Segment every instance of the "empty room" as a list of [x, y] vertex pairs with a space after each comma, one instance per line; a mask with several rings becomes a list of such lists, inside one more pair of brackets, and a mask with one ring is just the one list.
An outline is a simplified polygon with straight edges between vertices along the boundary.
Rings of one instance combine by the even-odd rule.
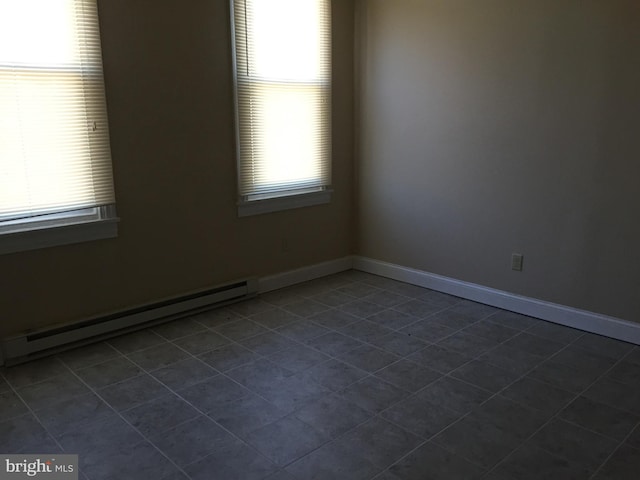
[[640, 64], [640, 1], [629, 0], [0, 0], [0, 478], [215, 480], [636, 480], [640, 474]]

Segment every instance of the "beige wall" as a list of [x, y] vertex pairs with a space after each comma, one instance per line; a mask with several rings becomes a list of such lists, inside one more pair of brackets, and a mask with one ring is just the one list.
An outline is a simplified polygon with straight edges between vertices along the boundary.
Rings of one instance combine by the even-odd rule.
[[[362, 0], [362, 38], [361, 157], [357, 179], [360, 220], [358, 252], [363, 255], [541, 299], [640, 322], [640, 34], [640, 1], [630, 0]], [[510, 253], [524, 253], [524, 273], [510, 271]]]
[[[236, 176], [228, 0], [99, 0], [118, 214], [121, 218], [119, 238], [0, 256], [0, 335], [68, 321], [144, 303], [247, 276], [260, 276], [351, 254], [353, 139], [353, 1], [334, 0], [333, 11], [334, 72], [333, 179], [335, 191], [332, 204], [239, 219], [236, 213]], [[289, 252], [282, 252], [282, 239], [289, 243]]]

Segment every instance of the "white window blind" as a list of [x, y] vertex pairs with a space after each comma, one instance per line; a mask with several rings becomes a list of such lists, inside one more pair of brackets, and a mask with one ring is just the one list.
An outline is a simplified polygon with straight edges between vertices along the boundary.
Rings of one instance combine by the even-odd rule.
[[233, 7], [239, 163], [239, 191], [241, 202], [322, 190], [331, 185], [331, 33], [330, 0], [232, 0]]
[[108, 127], [103, 80], [101, 50], [96, 0], [0, 0], [0, 233], [13, 230], [20, 225], [36, 228], [55, 226], [57, 220], [66, 221], [71, 216], [87, 219], [99, 219], [102, 211], [113, 216], [114, 197]]

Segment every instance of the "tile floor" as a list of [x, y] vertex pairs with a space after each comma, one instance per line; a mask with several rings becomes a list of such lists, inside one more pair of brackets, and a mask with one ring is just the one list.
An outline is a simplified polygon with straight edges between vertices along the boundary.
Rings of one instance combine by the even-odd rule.
[[361, 272], [349, 271], [269, 294], [222, 309], [211, 311], [52, 357], [0, 371], [0, 453], [79, 453], [82, 479], [302, 480], [307, 479], [446, 480], [469, 479], [569, 479], [620, 480], [640, 478], [640, 348], [623, 343]]

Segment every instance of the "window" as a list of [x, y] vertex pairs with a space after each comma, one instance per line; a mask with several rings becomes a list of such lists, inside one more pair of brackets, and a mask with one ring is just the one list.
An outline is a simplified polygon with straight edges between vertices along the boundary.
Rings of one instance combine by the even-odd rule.
[[0, 0], [0, 253], [4, 253], [61, 244], [115, 236], [117, 232], [108, 127], [103, 81], [100, 41], [96, 0]]
[[331, 175], [331, 51], [330, 0], [233, 0], [234, 49], [235, 57], [239, 187], [239, 212], [240, 216], [329, 202]]

